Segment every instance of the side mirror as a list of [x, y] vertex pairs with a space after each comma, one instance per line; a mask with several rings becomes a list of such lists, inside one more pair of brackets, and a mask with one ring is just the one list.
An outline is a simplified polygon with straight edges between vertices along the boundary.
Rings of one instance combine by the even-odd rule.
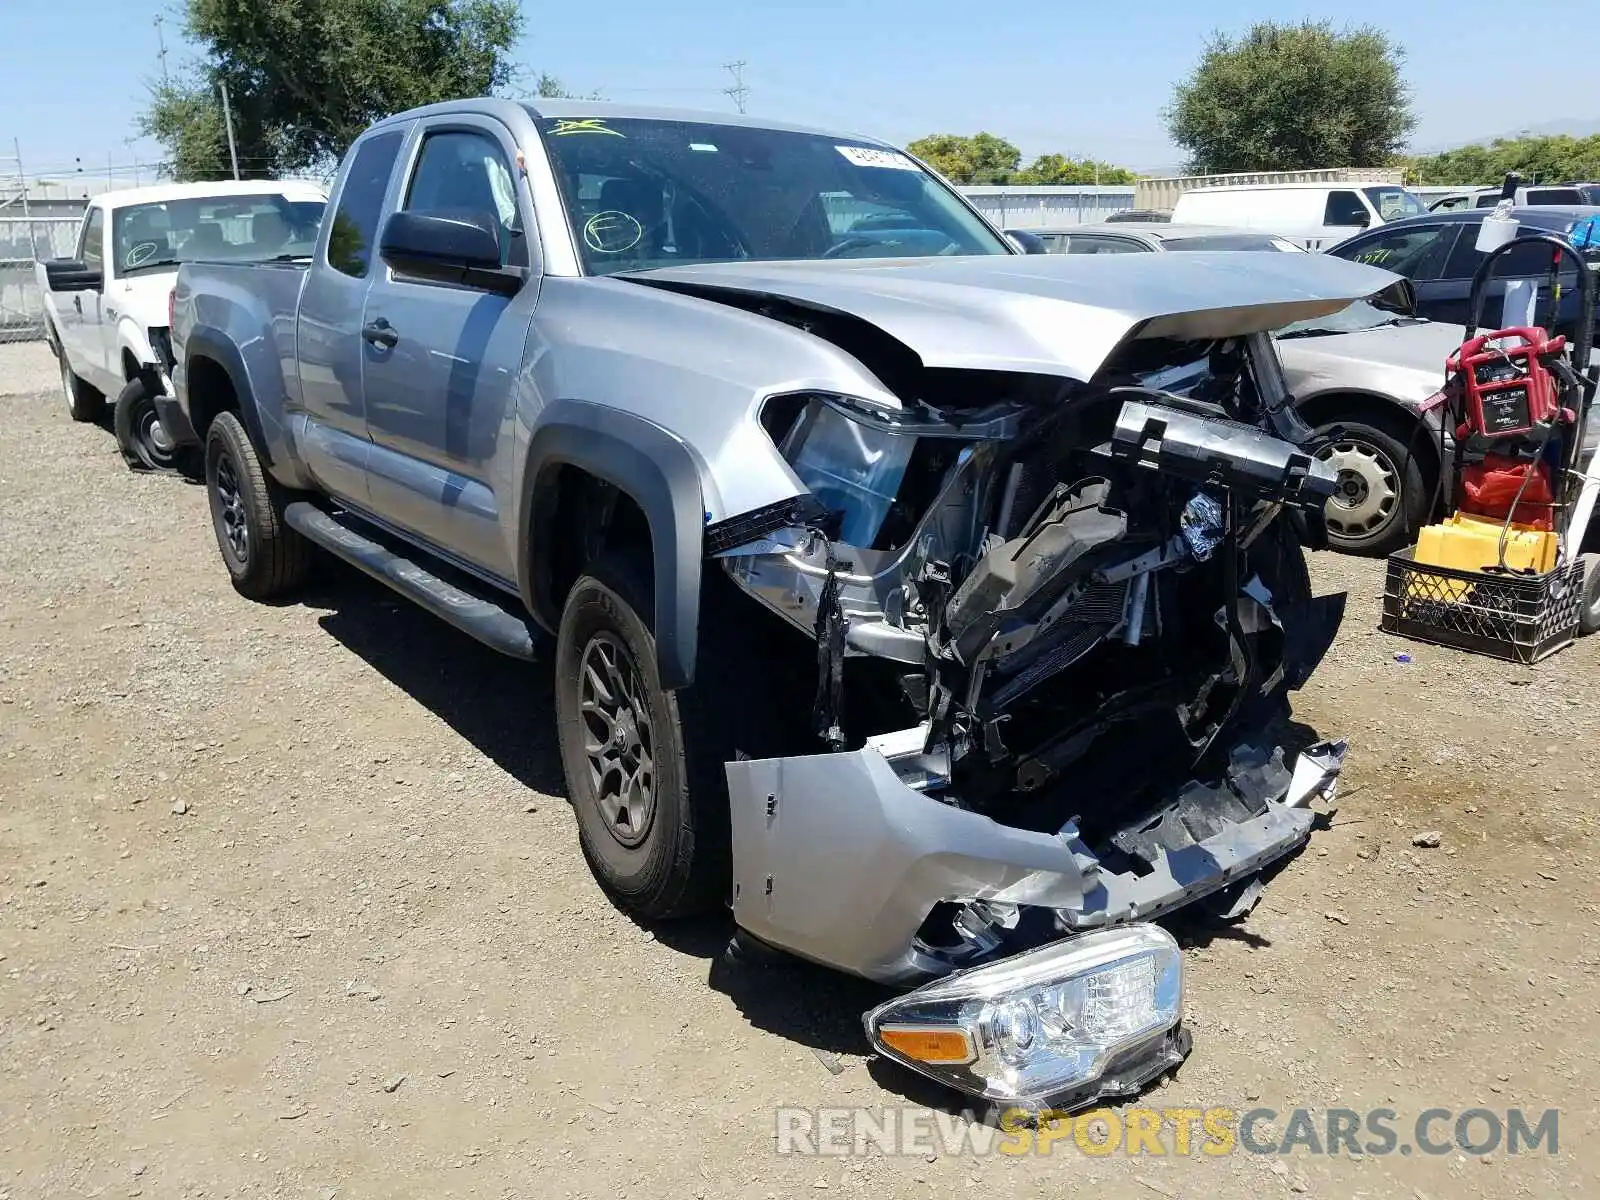
[[380, 256], [390, 267], [404, 274], [436, 282], [455, 283], [504, 294], [514, 293], [523, 284], [522, 272], [502, 268], [500, 238], [495, 221], [486, 214], [452, 216], [398, 211], [385, 223], [380, 240]]
[[1417, 313], [1417, 294], [1415, 284], [1408, 278], [1403, 277], [1371, 298], [1371, 302], [1376, 308], [1406, 317], [1415, 317]]
[[1043, 240], [1033, 233], [1021, 230], [1006, 230], [1004, 236], [1019, 250], [1025, 254], [1048, 254], [1049, 250]]
[[1369, 228], [1372, 222], [1371, 215], [1364, 210], [1357, 213], [1353, 214], [1348, 224], [1357, 228]]
[[51, 292], [63, 292], [97, 290], [103, 285], [103, 270], [90, 267], [80, 260], [56, 259], [44, 263], [47, 284]]

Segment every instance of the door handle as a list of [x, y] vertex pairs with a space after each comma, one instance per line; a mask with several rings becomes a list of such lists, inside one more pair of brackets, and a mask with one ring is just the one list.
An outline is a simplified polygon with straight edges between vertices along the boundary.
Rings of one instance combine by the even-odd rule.
[[82, 297], [76, 294], [73, 299], [74, 307], [78, 314], [82, 315]]
[[371, 344], [387, 349], [394, 347], [399, 342], [399, 336], [387, 320], [380, 318], [362, 328], [362, 336], [364, 340]]

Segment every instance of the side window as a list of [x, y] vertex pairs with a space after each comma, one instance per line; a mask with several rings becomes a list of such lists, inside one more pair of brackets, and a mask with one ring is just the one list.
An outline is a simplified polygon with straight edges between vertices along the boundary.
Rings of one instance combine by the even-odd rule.
[[1363, 240], [1350, 247], [1349, 252], [1339, 252], [1339, 256], [1382, 268], [1415, 280], [1429, 280], [1439, 277], [1439, 271], [1459, 226], [1452, 223], [1390, 229]]
[[1143, 248], [1128, 239], [1111, 237], [1100, 237], [1092, 235], [1068, 235], [1067, 254], [1107, 254], [1137, 252]]
[[451, 129], [425, 136], [403, 207], [405, 211], [445, 216], [470, 217], [492, 221], [499, 233], [502, 266], [528, 266], [530, 259], [518, 208], [513, 173], [498, 142], [484, 133]]
[[1501, 198], [1500, 192], [1491, 192], [1478, 195], [1475, 204], [1475, 208], [1493, 208], [1497, 206]]
[[403, 133], [397, 130], [372, 136], [360, 146], [344, 181], [330, 231], [327, 255], [329, 265], [343, 274], [363, 279], [368, 271], [377, 239], [383, 203], [389, 180], [403, 140]]
[[[1551, 267], [1552, 249], [1546, 245], [1530, 244], [1517, 247], [1501, 257], [1494, 268], [1494, 279], [1546, 277]], [[1476, 249], [1477, 224], [1469, 224], [1451, 254], [1445, 272], [1445, 279], [1469, 279], [1483, 262], [1484, 254]], [[1573, 269], [1570, 260], [1563, 257], [1562, 271], [1570, 275]], [[1547, 231], [1522, 226], [1518, 232], [1522, 235]]]
[[105, 209], [94, 205], [89, 211], [81, 237], [76, 257], [91, 269], [103, 269], [104, 219]]
[[1355, 191], [1331, 191], [1327, 199], [1323, 221], [1324, 226], [1353, 226], [1364, 227], [1370, 223], [1370, 215]]

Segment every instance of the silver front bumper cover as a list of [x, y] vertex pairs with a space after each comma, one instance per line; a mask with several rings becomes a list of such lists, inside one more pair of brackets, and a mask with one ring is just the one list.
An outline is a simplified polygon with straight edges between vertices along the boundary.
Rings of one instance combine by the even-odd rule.
[[884, 755], [870, 746], [853, 752], [728, 763], [736, 921], [750, 935], [790, 953], [886, 984], [903, 985], [946, 974], [958, 964], [945, 952], [922, 944], [917, 937], [932, 908], [943, 902], [1053, 908], [1059, 928], [1070, 932], [1159, 917], [1250, 876], [1306, 842], [1315, 816], [1305, 804], [1330, 791], [1343, 761], [1343, 744], [1325, 744], [1300, 757], [1292, 781], [1268, 798], [1265, 811], [1185, 847], [1160, 853], [1146, 876], [1108, 871], [1070, 823], [1057, 835], [1019, 830], [931, 798], [904, 783]]

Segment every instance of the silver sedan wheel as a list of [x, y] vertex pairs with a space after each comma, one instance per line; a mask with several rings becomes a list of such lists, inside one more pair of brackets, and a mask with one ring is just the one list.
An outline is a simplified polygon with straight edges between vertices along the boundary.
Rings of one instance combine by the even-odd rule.
[[1325, 517], [1332, 531], [1346, 538], [1367, 538], [1387, 527], [1400, 511], [1401, 486], [1398, 468], [1383, 451], [1364, 441], [1343, 439], [1320, 449], [1317, 458], [1332, 465], [1337, 473], [1335, 491], [1325, 507]]

